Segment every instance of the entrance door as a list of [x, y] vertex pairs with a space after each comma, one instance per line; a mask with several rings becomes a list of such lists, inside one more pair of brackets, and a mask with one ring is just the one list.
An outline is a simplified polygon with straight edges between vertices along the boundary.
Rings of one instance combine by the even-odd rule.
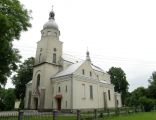
[[106, 92], [103, 92], [103, 96], [104, 104], [104, 108], [106, 111], [107, 107], [107, 103]]
[[34, 98], [34, 102], [35, 110], [39, 109], [38, 108], [38, 98]]
[[61, 98], [58, 98], [57, 101], [57, 108], [60, 112], [61, 108]]

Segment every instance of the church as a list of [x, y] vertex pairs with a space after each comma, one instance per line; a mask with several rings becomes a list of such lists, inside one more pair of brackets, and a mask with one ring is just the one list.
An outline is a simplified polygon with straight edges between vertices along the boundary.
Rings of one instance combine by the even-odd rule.
[[57, 110], [65, 110], [88, 109], [103, 109], [109, 108], [122, 107], [121, 94], [114, 91], [114, 86], [115, 85], [111, 84], [110, 75], [106, 72], [105, 72], [99, 67], [98, 67], [91, 62], [91, 60], [88, 50], [86, 53], [86, 59], [84, 60], [77, 59], [69, 55], [63, 53], [62, 49], [63, 43], [59, 39], [60, 33], [59, 28], [55, 20], [55, 14], [52, 9], [49, 14], [49, 20], [43, 25], [43, 29], [41, 31], [41, 40], [37, 42], [37, 47], [35, 60], [35, 64], [33, 70], [33, 76], [31, 81], [26, 85], [25, 104], [25, 109], [48, 110], [56, 109]]

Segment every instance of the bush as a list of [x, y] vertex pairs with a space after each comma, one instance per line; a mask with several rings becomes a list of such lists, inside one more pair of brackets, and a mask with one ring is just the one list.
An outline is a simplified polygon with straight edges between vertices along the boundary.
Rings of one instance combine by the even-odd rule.
[[139, 99], [140, 103], [143, 107], [145, 111], [146, 112], [151, 111], [153, 109], [155, 102], [155, 100], [148, 98], [144, 96], [145, 97], [140, 97]]

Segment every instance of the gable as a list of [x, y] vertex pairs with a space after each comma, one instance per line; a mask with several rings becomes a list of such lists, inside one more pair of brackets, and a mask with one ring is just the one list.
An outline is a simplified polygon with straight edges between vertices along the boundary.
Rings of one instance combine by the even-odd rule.
[[64, 76], [72, 74], [82, 65], [84, 61], [82, 61], [71, 65], [65, 69], [55, 75], [54, 77], [57, 77]]
[[[97, 78], [96, 75], [96, 74], [92, 67], [90, 62], [89, 61], [85, 61], [74, 73], [75, 74], [87, 76], [88, 77]], [[84, 70], [84, 74], [83, 75], [83, 70]]]

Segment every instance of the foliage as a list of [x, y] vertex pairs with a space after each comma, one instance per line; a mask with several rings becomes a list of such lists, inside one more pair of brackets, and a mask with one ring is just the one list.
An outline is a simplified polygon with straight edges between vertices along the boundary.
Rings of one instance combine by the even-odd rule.
[[14, 109], [15, 100], [15, 96], [14, 89], [10, 88], [11, 89], [0, 89], [0, 104], [1, 102], [0, 106], [0, 110], [10, 110]]
[[127, 102], [129, 106], [139, 107], [141, 104], [139, 100], [140, 97], [146, 96], [147, 92], [145, 88], [143, 87], [139, 87], [132, 92], [131, 93], [129, 97], [127, 98]]
[[128, 86], [129, 84], [127, 80], [126, 79], [126, 75], [124, 71], [120, 68], [115, 67], [111, 67], [108, 72], [110, 74], [111, 82], [111, 83], [115, 85], [115, 88], [114, 88], [116, 92], [122, 93], [121, 94], [123, 104], [125, 104], [125, 99], [128, 92]]
[[21, 31], [27, 31], [28, 27], [32, 26], [31, 25], [29, 22], [30, 18], [28, 10], [24, 8], [18, 0], [0, 0], [0, 28], [1, 26], [0, 33], [0, 86], [6, 84], [7, 78], [8, 77], [10, 76], [11, 72], [17, 69], [17, 63], [19, 62], [20, 56], [18, 50], [14, 48], [13, 47], [12, 43], [14, 39], [15, 39], [19, 40]]
[[143, 107], [146, 112], [151, 111], [153, 109], [155, 102], [153, 99], [148, 98], [144, 96], [142, 97], [141, 98], [140, 96], [139, 101]]
[[156, 99], [156, 72], [153, 72], [152, 75], [149, 80], [148, 93], [148, 97], [155, 99]]
[[35, 59], [32, 57], [31, 57], [26, 60], [20, 65], [18, 71], [17, 69], [17, 74], [13, 76], [12, 81], [15, 86], [15, 90], [16, 98], [19, 99], [24, 99], [25, 95], [26, 85], [30, 80], [32, 80], [33, 71], [33, 67]]

